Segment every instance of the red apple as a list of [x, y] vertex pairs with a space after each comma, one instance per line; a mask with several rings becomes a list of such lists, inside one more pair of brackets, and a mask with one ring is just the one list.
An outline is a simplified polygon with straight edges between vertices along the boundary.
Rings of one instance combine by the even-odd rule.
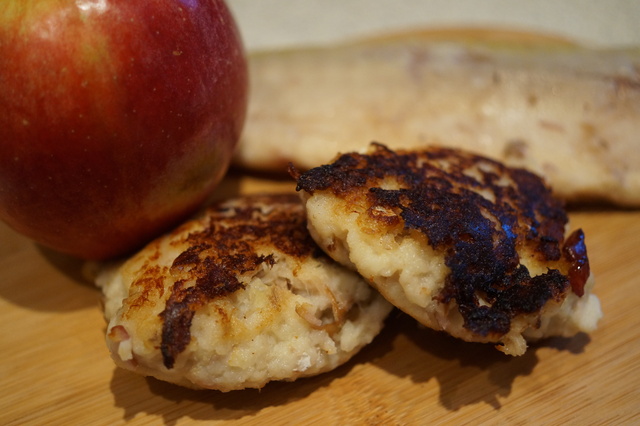
[[247, 64], [238, 29], [226, 5], [220, 0], [2, 0], [0, 7], [0, 218], [19, 232], [50, 248], [84, 258], [101, 259], [127, 254], [195, 211], [206, 199], [227, 170], [244, 121], [247, 104]]

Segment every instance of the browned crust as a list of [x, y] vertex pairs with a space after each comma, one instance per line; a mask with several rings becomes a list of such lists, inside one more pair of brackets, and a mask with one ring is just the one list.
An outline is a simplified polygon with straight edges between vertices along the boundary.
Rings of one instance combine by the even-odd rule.
[[160, 349], [165, 367], [172, 368], [178, 355], [184, 350], [191, 340], [190, 328], [196, 310], [216, 299], [229, 297], [246, 286], [240, 278], [254, 275], [264, 264], [273, 265], [276, 260], [276, 252], [299, 259], [309, 256], [320, 256], [320, 251], [306, 231], [306, 221], [301, 203], [296, 194], [280, 194], [276, 195], [258, 195], [245, 197], [240, 204], [217, 204], [206, 211], [206, 226], [201, 230], [188, 234], [183, 240], [175, 241], [176, 245], [188, 247], [174, 260], [169, 272], [173, 281], [165, 308], [160, 317], [163, 323]]
[[[418, 151], [392, 151], [380, 144], [375, 144], [368, 155], [353, 153], [342, 155], [334, 163], [313, 169], [299, 176], [297, 189], [311, 193], [328, 190], [339, 197], [347, 199], [365, 193], [368, 218], [383, 229], [402, 225], [405, 233], [418, 232], [426, 236], [429, 244], [445, 255], [445, 261], [450, 270], [444, 288], [437, 297], [443, 304], [455, 300], [467, 329], [482, 336], [500, 336], [509, 332], [512, 319], [519, 314], [536, 314], [549, 301], [561, 302], [569, 289], [568, 264], [576, 264], [575, 260], [563, 255], [564, 228], [568, 220], [562, 202], [552, 196], [551, 191], [538, 176], [523, 169], [510, 168], [490, 159], [453, 149], [435, 147]], [[521, 262], [519, 251], [532, 253], [536, 260], [549, 265], [548, 272], [534, 277]], [[390, 179], [400, 183], [400, 189], [383, 189], [381, 181]], [[484, 197], [480, 192], [493, 194], [494, 201]], [[579, 277], [573, 288], [584, 286], [578, 281], [586, 277]], [[588, 264], [585, 251], [580, 260]], [[480, 171], [477, 175], [470, 174], [469, 170]]]

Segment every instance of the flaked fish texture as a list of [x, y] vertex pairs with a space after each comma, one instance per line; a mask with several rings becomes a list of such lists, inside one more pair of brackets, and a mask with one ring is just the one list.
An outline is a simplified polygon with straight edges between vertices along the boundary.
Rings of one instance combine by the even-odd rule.
[[335, 260], [357, 271], [389, 301], [424, 325], [470, 342], [494, 343], [499, 350], [511, 355], [523, 355], [528, 341], [550, 336], [569, 336], [594, 330], [602, 314], [597, 297], [591, 293], [594, 282], [590, 271], [584, 233], [580, 229], [570, 230], [564, 206], [538, 176], [524, 169], [510, 168], [495, 160], [451, 148], [431, 147], [420, 150], [393, 150], [375, 143], [367, 152], [343, 154], [329, 164], [296, 175], [299, 190], [306, 207], [310, 233], [319, 245]]
[[97, 283], [104, 293], [105, 316], [108, 322], [106, 338], [111, 355], [117, 365], [137, 373], [188, 387], [228, 391], [247, 388], [260, 388], [272, 380], [289, 381], [330, 371], [348, 360], [376, 336], [392, 306], [357, 274], [333, 261], [314, 243], [307, 230], [304, 209], [297, 195], [290, 193], [253, 195], [231, 199], [210, 207], [205, 213], [152, 242], [137, 254], [121, 263], [107, 267], [98, 275]]
[[329, 162], [336, 153], [360, 150], [373, 140], [394, 148], [406, 149], [437, 145], [464, 149], [494, 158], [510, 166], [525, 167], [541, 176], [554, 188], [556, 195], [571, 202], [600, 202], [640, 208], [640, 48], [614, 49], [595, 49], [533, 35], [483, 32], [438, 33], [413, 33], [316, 48], [256, 53], [250, 57], [252, 91], [246, 126], [235, 159], [236, 165], [252, 169], [284, 171], [289, 161], [302, 171]]

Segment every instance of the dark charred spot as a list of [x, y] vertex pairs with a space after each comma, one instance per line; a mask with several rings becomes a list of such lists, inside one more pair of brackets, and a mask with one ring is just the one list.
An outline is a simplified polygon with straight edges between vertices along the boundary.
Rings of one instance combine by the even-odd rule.
[[191, 339], [190, 329], [194, 314], [201, 307], [218, 298], [225, 298], [245, 287], [238, 277], [258, 272], [263, 265], [272, 266], [276, 260], [273, 253], [259, 254], [261, 247], [263, 252], [277, 250], [288, 256], [303, 258], [309, 256], [319, 256], [319, 250], [306, 229], [306, 220], [301, 202], [295, 194], [244, 197], [242, 203], [215, 205], [208, 210], [209, 224], [205, 229], [189, 234], [185, 241], [189, 247], [174, 260], [170, 271], [175, 280], [164, 311], [160, 315], [163, 321], [161, 348], [164, 365], [168, 368], [173, 368], [176, 358], [187, 346]]
[[[349, 192], [354, 188], [364, 186], [373, 178], [381, 179], [384, 175], [384, 170], [368, 167], [367, 157], [355, 155], [341, 155], [333, 164], [320, 166], [305, 173], [300, 176], [296, 190], [304, 189], [307, 192], [312, 194], [316, 189], [325, 189], [331, 187], [334, 192], [339, 195]], [[345, 180], [336, 179], [336, 174], [340, 174]], [[383, 166], [386, 168], [395, 167], [395, 164], [390, 164]], [[393, 163], [393, 158], [389, 157], [381, 160], [387, 160]], [[382, 145], [378, 146], [383, 149]]]
[[[445, 263], [451, 271], [438, 298], [445, 303], [455, 300], [463, 317], [467, 329], [484, 336], [491, 334], [502, 335], [510, 330], [512, 320], [516, 315], [536, 313], [550, 300], [561, 301], [569, 287], [569, 279], [558, 270], [550, 269], [547, 273], [532, 277], [526, 267], [521, 264], [517, 247], [528, 246], [540, 262], [558, 261], [562, 256], [561, 248], [567, 218], [562, 202], [554, 198], [550, 190], [538, 176], [523, 169], [509, 168], [491, 159], [452, 149], [432, 148], [421, 151], [394, 151], [375, 143], [369, 155], [352, 153], [341, 156], [332, 164], [310, 170], [299, 177], [297, 189], [311, 193], [328, 190], [340, 197], [350, 193], [365, 192], [369, 211], [386, 212], [380, 216], [380, 222], [393, 223], [388, 212], [396, 212], [405, 229], [417, 231], [425, 235], [430, 245], [445, 254]], [[383, 178], [396, 180], [399, 189], [387, 189], [381, 185]], [[567, 257], [579, 252], [578, 244], [564, 250]], [[377, 215], [369, 214], [374, 221]]]

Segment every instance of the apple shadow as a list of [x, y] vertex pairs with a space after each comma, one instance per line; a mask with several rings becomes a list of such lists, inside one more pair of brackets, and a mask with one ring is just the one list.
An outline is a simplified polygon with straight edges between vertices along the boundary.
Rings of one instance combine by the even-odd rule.
[[293, 382], [279, 381], [268, 382], [262, 389], [249, 389], [226, 392], [211, 390], [192, 390], [155, 379], [151, 377], [146, 378], [119, 368], [115, 368], [112, 379], [111, 388], [116, 406], [124, 410], [123, 419], [126, 423], [141, 415], [162, 419], [162, 424], [172, 426], [185, 419], [193, 421], [211, 421], [253, 419], [264, 410], [289, 404], [308, 397], [318, 390], [329, 387], [331, 383], [348, 375], [354, 366], [373, 362], [392, 349], [387, 340], [376, 338], [373, 342], [364, 348], [346, 363], [331, 371], [313, 377], [301, 378]]
[[94, 284], [87, 268], [87, 261], [62, 253], [53, 250], [43, 246], [37, 245], [38, 252], [43, 259], [58, 272], [59, 272], [72, 281], [80, 285], [92, 288], [95, 288]]
[[15, 271], [9, 274], [10, 280], [6, 280], [0, 283], [0, 297], [13, 304], [30, 310], [46, 312], [69, 312], [99, 306], [99, 291], [83, 274], [84, 261], [54, 251], [33, 243], [33, 248], [29, 248], [29, 254], [16, 258], [17, 265]]

